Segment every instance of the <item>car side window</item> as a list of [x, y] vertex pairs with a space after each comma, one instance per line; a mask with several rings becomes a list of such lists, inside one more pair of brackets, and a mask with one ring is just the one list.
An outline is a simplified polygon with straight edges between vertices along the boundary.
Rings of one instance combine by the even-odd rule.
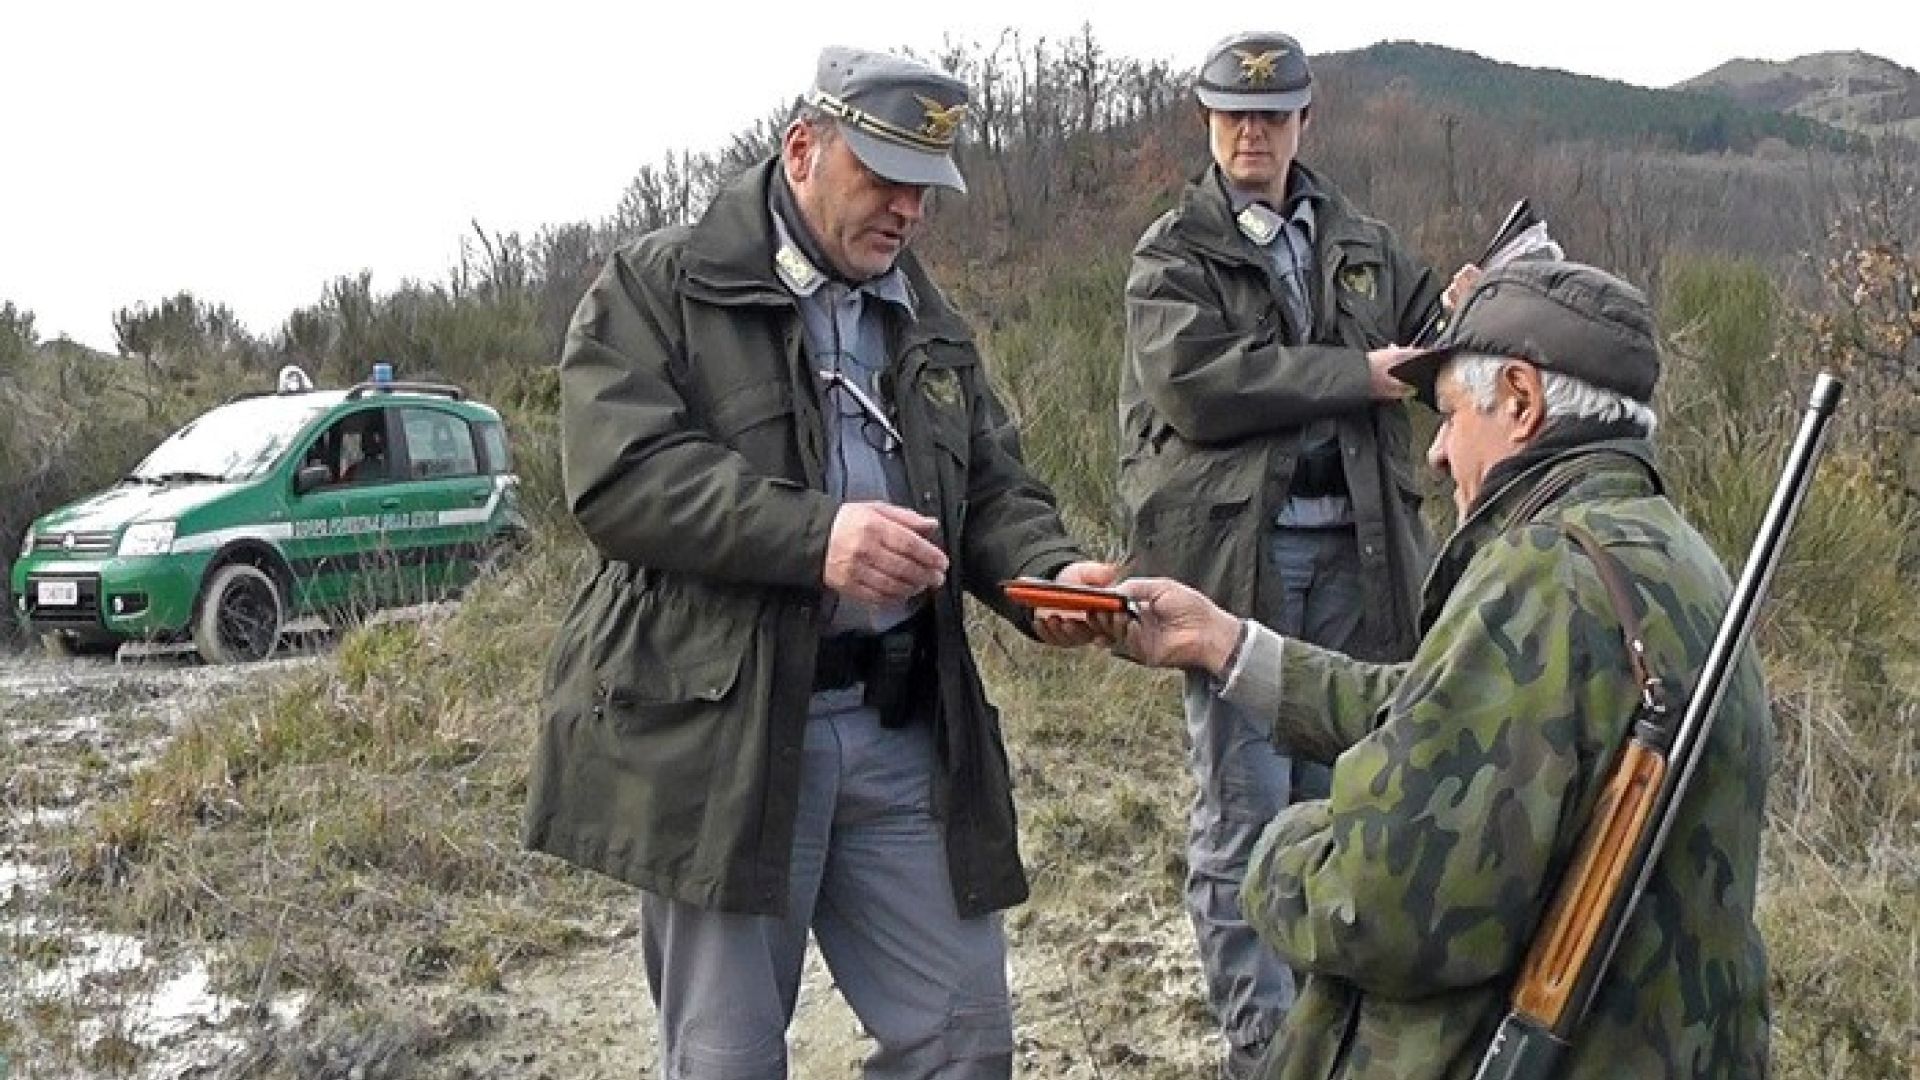
[[480, 470], [474, 441], [465, 419], [436, 409], [402, 408], [401, 413], [412, 479], [433, 479], [479, 475]]
[[385, 409], [360, 410], [338, 420], [314, 440], [302, 460], [303, 466], [325, 465], [329, 472], [328, 485], [377, 482], [387, 479], [391, 471], [385, 427]]
[[512, 465], [503, 425], [496, 422], [484, 422], [474, 426], [479, 435], [484, 452], [487, 471], [495, 474], [512, 472]]
[[340, 465], [337, 475], [342, 483], [367, 483], [387, 480], [392, 477], [391, 458], [388, 447], [384, 410], [374, 409], [356, 413], [339, 424], [340, 437], [337, 455]]

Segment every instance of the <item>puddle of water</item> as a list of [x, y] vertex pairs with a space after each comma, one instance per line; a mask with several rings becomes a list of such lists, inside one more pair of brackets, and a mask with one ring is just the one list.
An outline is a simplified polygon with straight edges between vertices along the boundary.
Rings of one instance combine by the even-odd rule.
[[[100, 931], [58, 911], [47, 895], [50, 872], [34, 862], [41, 837], [68, 826], [90, 808], [94, 793], [52, 782], [26, 785], [0, 804], [0, 836], [25, 843], [0, 843], [0, 1020], [15, 1021], [26, 1039], [55, 1038], [59, 1060], [35, 1061], [33, 1077], [50, 1079], [87, 1075], [87, 1051], [103, 1037], [125, 1038], [145, 1050], [138, 1080], [168, 1080], [210, 1071], [246, 1044], [234, 1022], [250, 1004], [214, 993], [204, 958], [156, 955], [141, 938]], [[16, 769], [59, 778], [72, 772], [77, 751], [103, 754], [105, 773], [88, 772], [85, 787], [124, 775], [166, 745], [168, 729], [218, 698], [224, 687], [317, 661], [296, 655], [262, 664], [210, 667], [169, 659], [59, 662], [0, 656], [0, 738], [10, 743]], [[65, 1035], [38, 1034], [31, 1007], [38, 1003], [59, 1006], [78, 1021]], [[306, 993], [273, 998], [264, 1021], [281, 1025], [295, 1024], [307, 1005]], [[0, 1080], [9, 1074], [0, 1057]], [[51, 1057], [56, 1046], [40, 1046]]]
[[43, 881], [47, 875], [45, 871], [40, 868], [27, 863], [11, 861], [0, 861], [0, 900], [5, 900], [10, 892], [17, 887], [28, 887]]
[[[8, 823], [17, 829], [47, 828], [71, 824], [82, 809], [77, 805], [70, 804], [58, 806], [28, 806], [12, 811], [7, 818]], [[6, 885], [4, 871], [0, 871], [0, 888]]]

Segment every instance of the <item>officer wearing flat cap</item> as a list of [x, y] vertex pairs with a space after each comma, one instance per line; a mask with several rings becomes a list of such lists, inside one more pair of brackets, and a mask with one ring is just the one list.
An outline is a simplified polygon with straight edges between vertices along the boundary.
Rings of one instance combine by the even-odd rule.
[[[1163, 578], [1122, 583], [1141, 610], [1139, 622], [1102, 627], [1123, 654], [1207, 677], [1275, 743], [1332, 764], [1331, 797], [1290, 806], [1264, 828], [1249, 865], [1241, 903], [1247, 919], [1278, 956], [1311, 975], [1271, 1046], [1261, 1074], [1273, 1080], [1462, 1080], [1475, 1074], [1530, 943], [1641, 705], [1645, 685], [1629, 652], [1625, 610], [1638, 620], [1639, 664], [1681, 696], [1705, 663], [1732, 587], [1712, 548], [1665, 496], [1651, 446], [1659, 357], [1650, 309], [1639, 289], [1590, 265], [1520, 261], [1488, 274], [1462, 304], [1439, 348], [1398, 363], [1391, 371], [1437, 405], [1443, 420], [1427, 459], [1453, 477], [1460, 521], [1426, 583], [1418, 648], [1407, 663], [1369, 663], [1233, 615], [1193, 589]], [[1765, 953], [1753, 916], [1772, 727], [1760, 666], [1751, 642], [1743, 649], [1677, 822], [1557, 1077], [1765, 1077], [1769, 1029]]]
[[[1227, 608], [1293, 636], [1379, 660], [1403, 659], [1414, 646], [1417, 595], [1432, 543], [1418, 513], [1405, 385], [1388, 372], [1440, 301], [1440, 286], [1385, 225], [1362, 215], [1330, 181], [1296, 160], [1315, 91], [1308, 59], [1296, 39], [1273, 31], [1231, 35], [1206, 53], [1194, 89], [1213, 159], [1172, 210], [1153, 223], [1137, 243], [1126, 291], [1127, 351], [1120, 392], [1121, 484], [1133, 566], [1194, 584]], [[1240, 882], [1260, 827], [1292, 799], [1325, 793], [1325, 768], [1255, 735], [1253, 723], [1200, 677], [1188, 679], [1184, 700], [1197, 793], [1190, 815], [1186, 895], [1213, 1009], [1229, 1045], [1223, 1076], [1245, 1077], [1294, 997], [1294, 976], [1250, 931], [1240, 909]]]
[[656, 231], [618, 250], [578, 306], [561, 359], [563, 458], [568, 506], [602, 559], [562, 623], [552, 654], [525, 829], [527, 845], [640, 887], [644, 971], [659, 1013], [660, 1075], [671, 1080], [776, 1080], [787, 1075], [786, 1044], [809, 933], [873, 1043], [867, 1078], [1003, 1079], [1011, 1074], [1012, 1034], [1001, 910], [1027, 897], [1001, 732], [968, 648], [963, 589], [1052, 645], [1084, 644], [1089, 628], [1055, 617], [1035, 623], [1005, 603], [998, 584], [1019, 575], [1081, 581], [1088, 565], [1063, 529], [1051, 492], [1024, 467], [1015, 431], [990, 387], [971, 333], [909, 250], [933, 187], [965, 189], [952, 152], [969, 110], [965, 85], [918, 62], [830, 47], [777, 153], [724, 188], [696, 224]]

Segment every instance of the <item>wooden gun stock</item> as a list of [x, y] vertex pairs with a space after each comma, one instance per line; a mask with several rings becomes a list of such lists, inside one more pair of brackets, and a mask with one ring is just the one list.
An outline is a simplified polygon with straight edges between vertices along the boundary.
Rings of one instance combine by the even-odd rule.
[[[1551, 1080], [1586, 1013], [1638, 902], [1647, 887], [1711, 731], [1720, 700], [1746, 642], [1793, 521], [1807, 493], [1829, 419], [1837, 407], [1843, 384], [1823, 372], [1817, 380], [1795, 443], [1678, 727], [1667, 724], [1663, 705], [1650, 693], [1628, 741], [1624, 744], [1532, 942], [1511, 995], [1510, 1010], [1493, 1035], [1474, 1080]], [[1630, 641], [1639, 636], [1636, 620], [1614, 597]], [[1607, 579], [1606, 557], [1575, 531]], [[1635, 673], [1648, 678], [1636, 656]]]
[[1607, 926], [1610, 903], [1625, 894], [1635, 854], [1651, 836], [1656, 801], [1667, 772], [1667, 762], [1660, 752], [1635, 741], [1628, 743], [1596, 805], [1568, 873], [1554, 897], [1523, 964], [1520, 979], [1512, 994], [1512, 1009], [1547, 1029], [1562, 1033], [1582, 971], [1586, 970]]

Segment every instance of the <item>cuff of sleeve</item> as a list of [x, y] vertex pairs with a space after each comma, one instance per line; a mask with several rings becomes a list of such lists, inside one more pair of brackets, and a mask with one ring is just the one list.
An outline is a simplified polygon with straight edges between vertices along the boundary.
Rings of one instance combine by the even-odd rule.
[[1277, 713], [1282, 699], [1282, 666], [1284, 637], [1265, 626], [1251, 619], [1243, 621], [1243, 631], [1236, 657], [1218, 688], [1218, 696], [1264, 722], [1267, 734], [1271, 734], [1272, 720]]

